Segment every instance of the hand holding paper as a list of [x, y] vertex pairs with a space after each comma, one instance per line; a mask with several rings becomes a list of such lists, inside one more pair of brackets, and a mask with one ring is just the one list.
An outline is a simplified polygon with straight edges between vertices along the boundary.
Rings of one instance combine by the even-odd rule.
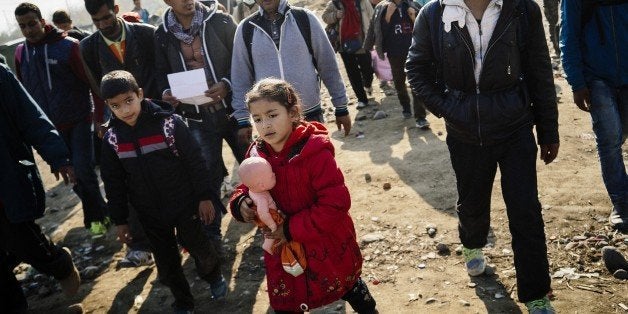
[[181, 103], [199, 105], [209, 103], [215, 100], [205, 94], [208, 89], [204, 68], [194, 70], [168, 74], [168, 80], [171, 88], [172, 96], [176, 97]]

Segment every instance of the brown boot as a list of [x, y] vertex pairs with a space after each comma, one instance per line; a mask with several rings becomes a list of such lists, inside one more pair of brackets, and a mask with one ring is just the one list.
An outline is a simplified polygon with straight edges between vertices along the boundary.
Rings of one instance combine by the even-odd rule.
[[[78, 291], [81, 282], [79, 273], [76, 267], [72, 261], [72, 272], [65, 278], [60, 280], [59, 279], [61, 287], [63, 291], [67, 296], [71, 296], [75, 295]], [[69, 255], [71, 262], [71, 251], [66, 247], [61, 248]]]

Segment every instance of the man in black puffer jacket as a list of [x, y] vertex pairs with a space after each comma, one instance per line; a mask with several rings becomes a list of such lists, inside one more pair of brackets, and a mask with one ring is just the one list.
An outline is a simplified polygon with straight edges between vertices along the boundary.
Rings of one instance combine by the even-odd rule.
[[536, 145], [532, 129], [535, 124], [542, 160], [547, 164], [553, 161], [558, 152], [558, 116], [552, 71], [539, 8], [532, 0], [442, 0], [429, 2], [421, 11], [414, 27], [413, 40], [406, 65], [411, 86], [432, 113], [445, 119], [451, 160], [457, 178], [459, 230], [468, 273], [473, 276], [483, 274], [485, 267], [485, 260], [481, 249], [486, 243], [490, 225], [490, 206], [492, 186], [498, 165], [500, 169], [503, 195], [506, 204], [513, 246], [519, 298], [534, 314], [539, 309], [551, 314], [553, 310], [546, 296], [550, 289], [550, 281], [543, 223], [537, 189], [536, 170]]

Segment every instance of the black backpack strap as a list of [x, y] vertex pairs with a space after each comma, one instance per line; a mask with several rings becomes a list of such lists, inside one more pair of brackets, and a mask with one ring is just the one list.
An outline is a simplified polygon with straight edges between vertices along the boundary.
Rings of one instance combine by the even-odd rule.
[[251, 20], [260, 15], [259, 11], [255, 12], [241, 22], [243, 23], [242, 28], [242, 36], [247, 50], [249, 61], [251, 65], [252, 71], [253, 71], [252, 76], [255, 77], [255, 71], [252, 54], [252, 41], [254, 26], [251, 22]]
[[311, 31], [309, 18], [307, 12], [302, 8], [293, 7], [289, 7], [290, 11], [294, 17], [300, 32], [304, 39], [307, 46], [309, 52], [312, 58], [312, 62], [317, 70], [318, 70], [317, 60], [316, 60], [313, 52], [311, 36]]

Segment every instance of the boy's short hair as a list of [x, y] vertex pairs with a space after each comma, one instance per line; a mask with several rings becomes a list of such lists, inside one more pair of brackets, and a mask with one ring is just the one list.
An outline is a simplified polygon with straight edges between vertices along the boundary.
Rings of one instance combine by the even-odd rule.
[[103, 100], [107, 100], [128, 92], [133, 92], [138, 93], [140, 89], [136, 80], [131, 73], [121, 70], [116, 70], [110, 72], [103, 77], [100, 84], [101, 96]]
[[103, 5], [106, 5], [108, 9], [113, 10], [115, 5], [113, 0], [85, 0], [84, 3], [85, 3], [85, 7], [89, 14], [92, 15], [96, 14]]
[[38, 18], [39, 20], [43, 19], [40, 9], [34, 4], [26, 2], [23, 2], [18, 5], [15, 10], [14, 13], [15, 16], [22, 16], [27, 14], [30, 12], [34, 12]]
[[58, 24], [68, 23], [72, 23], [72, 21], [68, 13], [64, 10], [58, 10], [53, 13], [52, 18], [53, 23]]

